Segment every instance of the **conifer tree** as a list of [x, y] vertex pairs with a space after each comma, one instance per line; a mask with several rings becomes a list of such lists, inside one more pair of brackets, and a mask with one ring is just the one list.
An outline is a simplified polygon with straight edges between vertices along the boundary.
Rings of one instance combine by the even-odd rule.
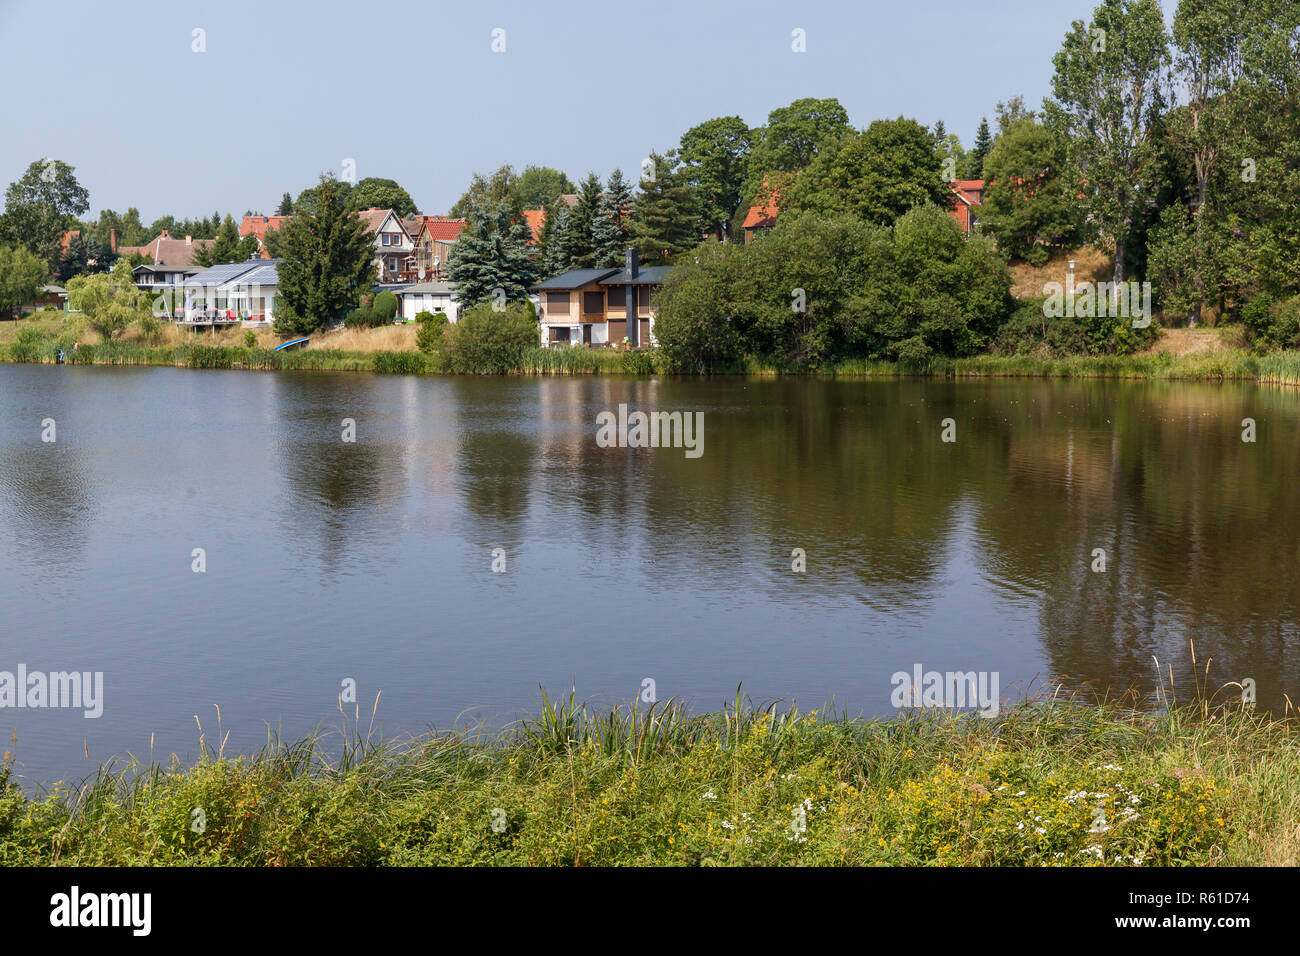
[[615, 169], [609, 178], [601, 200], [600, 210], [592, 230], [595, 267], [615, 266], [622, 262], [630, 235], [630, 223], [633, 204], [632, 190], [619, 169]]

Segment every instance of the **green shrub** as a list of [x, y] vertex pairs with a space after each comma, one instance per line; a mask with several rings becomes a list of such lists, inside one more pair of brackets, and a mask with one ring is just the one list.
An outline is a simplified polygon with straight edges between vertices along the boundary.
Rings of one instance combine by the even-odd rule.
[[235, 354], [233, 350], [227, 348], [216, 346], [193, 345], [186, 348], [185, 361], [185, 366], [192, 369], [229, 369], [233, 367]]
[[359, 328], [370, 328], [376, 325], [374, 314], [371, 308], [367, 306], [359, 306], [348, 313], [344, 320], [345, 327], [350, 329]]
[[440, 355], [442, 364], [446, 370], [459, 374], [504, 374], [522, 371], [525, 354], [540, 343], [537, 323], [529, 320], [523, 307], [514, 303], [499, 312], [486, 303], [461, 312], [457, 322], [445, 327]]
[[384, 290], [375, 295], [371, 308], [372, 314], [376, 325], [382, 325], [391, 323], [397, 314], [398, 306], [398, 301], [395, 295], [390, 291]]
[[251, 349], [256, 348], [257, 339], [256, 334], [251, 330], [246, 330], [243, 337], [246, 348]]
[[417, 315], [416, 319], [418, 326], [416, 339], [417, 345], [421, 352], [430, 353], [437, 351], [441, 345], [445, 331], [449, 323], [448, 318], [443, 312], [439, 312], [435, 315], [428, 312], [422, 312]]
[[1250, 343], [1258, 350], [1300, 348], [1300, 295], [1274, 302], [1267, 294], [1260, 293], [1242, 309], [1242, 320]]

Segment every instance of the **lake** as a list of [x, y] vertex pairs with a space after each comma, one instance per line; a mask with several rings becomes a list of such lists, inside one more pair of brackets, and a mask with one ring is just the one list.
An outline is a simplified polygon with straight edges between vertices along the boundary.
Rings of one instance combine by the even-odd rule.
[[[0, 365], [0, 672], [103, 672], [101, 717], [73, 708], [0, 708], [0, 728], [24, 786], [82, 777], [115, 755], [195, 755], [199, 718], [214, 743], [219, 704], [228, 751], [259, 748], [271, 726], [291, 737], [340, 724], [339, 693], [354, 680], [363, 731], [380, 696], [375, 728], [386, 736], [512, 720], [534, 709], [540, 688], [601, 702], [629, 702], [646, 688], [715, 711], [742, 686], [751, 699], [835, 705], [864, 716], [893, 713], [891, 674], [927, 670], [997, 672], [1004, 700], [1054, 677], [1098, 693], [1155, 687], [1156, 659], [1182, 699], [1194, 692], [1189, 640], [1212, 685], [1252, 678], [1260, 705], [1280, 709], [1297, 694], [1300, 406], [1296, 392], [1250, 386], [1119, 382], [387, 377], [359, 374]], [[675, 448], [600, 447], [596, 418], [619, 408], [703, 414], [702, 455]], [[1255, 420], [1255, 442], [1242, 441], [1243, 418]]]

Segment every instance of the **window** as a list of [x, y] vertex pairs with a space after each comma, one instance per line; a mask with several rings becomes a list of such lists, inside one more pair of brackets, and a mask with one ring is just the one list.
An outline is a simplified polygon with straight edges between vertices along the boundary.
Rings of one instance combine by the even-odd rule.
[[608, 288], [607, 299], [609, 309], [618, 311], [622, 311], [625, 308], [626, 302], [625, 286], [612, 286]]
[[650, 305], [650, 287], [643, 285], [638, 287], [637, 294], [638, 311], [642, 311], [648, 309]]
[[571, 328], [567, 327], [559, 327], [554, 329], [555, 337], [554, 341], [561, 342], [566, 342], [570, 341]]
[[603, 315], [604, 309], [604, 294], [599, 291], [589, 292], [583, 292], [583, 315]]
[[549, 314], [558, 315], [568, 315], [570, 308], [570, 296], [568, 292], [548, 292], [546, 300], [546, 309]]

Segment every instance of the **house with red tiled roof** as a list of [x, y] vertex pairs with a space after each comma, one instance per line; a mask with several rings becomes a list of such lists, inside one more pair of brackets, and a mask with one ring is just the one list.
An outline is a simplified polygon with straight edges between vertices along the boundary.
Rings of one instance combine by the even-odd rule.
[[982, 203], [982, 196], [985, 186], [985, 180], [952, 180], [949, 185], [956, 198], [956, 202], [949, 206], [949, 212], [957, 222], [964, 235], [969, 236], [978, 223], [978, 210]]
[[747, 214], [742, 227], [743, 235], [743, 242], [750, 243], [758, 232], [775, 226], [779, 212], [779, 195], [772, 191], [764, 203], [752, 206]]
[[194, 239], [190, 236], [180, 239], [171, 237], [167, 230], [163, 230], [156, 238], [142, 246], [118, 246], [117, 253], [121, 256], [142, 255], [151, 260], [153, 265], [186, 266], [194, 265], [194, 257], [197, 252], [211, 246], [215, 240], [209, 239]]
[[260, 257], [267, 260], [271, 257], [264, 241], [267, 233], [278, 230], [286, 223], [291, 220], [292, 216], [260, 216], [245, 215], [242, 221], [239, 233], [241, 238], [251, 235], [257, 236]]
[[440, 216], [425, 216], [422, 221], [414, 243], [414, 261], [417, 281], [437, 281], [445, 276], [450, 253], [466, 223], [466, 219]]

